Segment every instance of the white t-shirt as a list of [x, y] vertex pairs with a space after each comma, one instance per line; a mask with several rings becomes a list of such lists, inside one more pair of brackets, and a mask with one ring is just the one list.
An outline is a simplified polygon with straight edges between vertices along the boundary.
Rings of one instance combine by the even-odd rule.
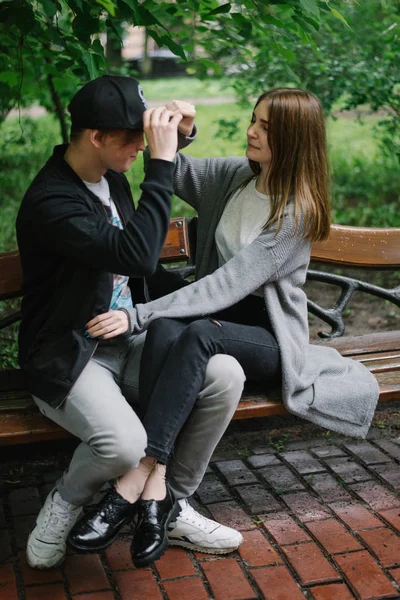
[[[108, 182], [106, 178], [102, 177], [100, 181], [96, 183], [84, 182], [88, 189], [100, 199], [105, 209], [105, 213], [109, 222], [114, 226], [123, 229], [123, 226], [121, 221], [115, 204], [110, 196], [110, 191]], [[130, 289], [128, 284], [129, 280], [128, 276], [118, 274], [114, 274], [112, 298], [110, 304], [110, 310], [116, 310], [120, 308], [132, 308], [133, 304]]]
[[[253, 178], [246, 186], [236, 191], [228, 201], [216, 230], [215, 239], [218, 253], [219, 267], [227, 262], [244, 247], [248, 245], [260, 235], [267, 220], [270, 212], [270, 201], [269, 196], [262, 194], [256, 190], [256, 178]], [[253, 292], [259, 296], [263, 296], [262, 288]]]

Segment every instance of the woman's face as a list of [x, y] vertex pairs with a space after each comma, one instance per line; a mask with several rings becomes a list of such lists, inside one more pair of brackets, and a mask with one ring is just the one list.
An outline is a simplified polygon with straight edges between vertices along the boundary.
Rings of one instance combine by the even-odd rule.
[[263, 170], [269, 167], [271, 160], [271, 151], [268, 144], [268, 119], [267, 100], [262, 100], [255, 109], [252, 116], [251, 122], [247, 130], [247, 139], [248, 143], [246, 151], [246, 155], [248, 159], [259, 163]]

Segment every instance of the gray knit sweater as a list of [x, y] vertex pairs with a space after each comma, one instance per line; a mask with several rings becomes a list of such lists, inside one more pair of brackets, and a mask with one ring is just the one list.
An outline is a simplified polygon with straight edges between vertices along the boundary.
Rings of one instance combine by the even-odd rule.
[[219, 269], [215, 239], [215, 231], [225, 206], [233, 191], [251, 175], [247, 160], [239, 158], [217, 159], [197, 159], [177, 153], [174, 184], [176, 194], [195, 208], [199, 215], [196, 263], [196, 282], [173, 293], [146, 304], [138, 304], [130, 313], [132, 334], [144, 329], [154, 320], [161, 317], [195, 317], [210, 314], [229, 307], [263, 286], [266, 307], [281, 353], [282, 375], [282, 399], [288, 411], [319, 425], [346, 435], [365, 437], [372, 419], [378, 398], [378, 383], [371, 373], [360, 363], [343, 357], [333, 348], [309, 345], [306, 295], [302, 289], [310, 257], [310, 243], [303, 238], [301, 222], [295, 235], [294, 205], [288, 207], [283, 226], [277, 235], [274, 226], [268, 229]]

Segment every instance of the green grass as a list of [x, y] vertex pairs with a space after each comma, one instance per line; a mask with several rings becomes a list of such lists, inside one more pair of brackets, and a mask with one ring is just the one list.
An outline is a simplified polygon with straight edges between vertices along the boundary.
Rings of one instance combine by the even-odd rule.
[[234, 92], [233, 88], [227, 80], [215, 79], [210, 78], [204, 81], [194, 78], [169, 78], [149, 80], [144, 80], [141, 82], [146, 99], [153, 101], [163, 101], [173, 99], [186, 99], [209, 98], [224, 96], [234, 96]]

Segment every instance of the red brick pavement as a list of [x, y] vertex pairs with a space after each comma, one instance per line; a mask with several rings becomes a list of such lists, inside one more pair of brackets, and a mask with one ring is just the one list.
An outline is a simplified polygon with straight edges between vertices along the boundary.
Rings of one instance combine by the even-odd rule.
[[69, 554], [61, 567], [45, 572], [33, 570], [25, 563], [24, 548], [27, 534], [40, 504], [59, 473], [42, 473], [35, 485], [23, 478], [3, 483], [0, 508], [0, 600], [302, 600], [374, 600], [400, 597], [400, 439], [382, 439], [372, 436], [369, 440], [358, 443], [341, 437], [329, 442], [321, 439], [289, 443], [279, 453], [268, 446], [254, 448], [246, 458], [234, 456], [213, 461], [195, 499], [201, 511], [241, 530], [245, 541], [238, 551], [226, 556], [217, 556], [171, 547], [152, 568], [134, 569], [129, 554], [130, 532], [121, 533], [113, 545], [101, 554], [85, 555]]

